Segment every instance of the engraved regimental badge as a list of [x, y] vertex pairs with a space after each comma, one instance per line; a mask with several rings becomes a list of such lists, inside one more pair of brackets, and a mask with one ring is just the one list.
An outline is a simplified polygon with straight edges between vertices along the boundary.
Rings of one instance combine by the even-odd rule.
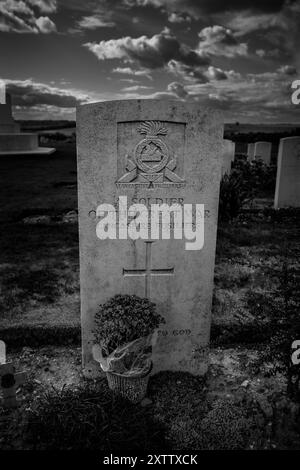
[[167, 143], [165, 138], [168, 132], [167, 128], [162, 125], [159, 121], [146, 121], [137, 128], [137, 132], [144, 136], [137, 144], [130, 155], [126, 154], [126, 173], [120, 177], [117, 183], [121, 185], [130, 183], [144, 185], [149, 187], [160, 186], [166, 186], [176, 184], [183, 185], [184, 181], [176, 172], [177, 161], [175, 153], [171, 150]]

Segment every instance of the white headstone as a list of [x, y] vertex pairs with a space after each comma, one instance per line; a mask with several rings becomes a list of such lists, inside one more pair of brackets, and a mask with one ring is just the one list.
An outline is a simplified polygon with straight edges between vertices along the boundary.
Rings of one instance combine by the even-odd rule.
[[230, 174], [231, 170], [231, 164], [234, 160], [235, 152], [235, 142], [232, 141], [224, 138], [223, 143], [222, 161], [222, 165], [221, 176], [225, 174]]
[[4, 341], [0, 340], [0, 364], [4, 364], [6, 361], [6, 346]]
[[[216, 236], [223, 126], [219, 113], [199, 105], [159, 100], [130, 100], [98, 103], [81, 106], [77, 111], [78, 178], [79, 198], [80, 268], [83, 362], [86, 375], [93, 376], [100, 374], [99, 366], [92, 356], [94, 319], [98, 306], [116, 294], [135, 294], [141, 297], [148, 297], [157, 304], [158, 311], [167, 320], [159, 332], [158, 342], [154, 349], [154, 370], [180, 370], [202, 375], [207, 369]], [[116, 239], [99, 240], [95, 232], [100, 219], [97, 215], [98, 204], [108, 203], [118, 208], [119, 196], [127, 197], [127, 205], [144, 204], [149, 209], [152, 204], [177, 204], [180, 209], [185, 204], [204, 204], [204, 247], [196, 251], [186, 250], [186, 239], [119, 239], [119, 225], [116, 231]]]
[[254, 160], [255, 156], [255, 145], [254, 143], [250, 143], [248, 144], [247, 155], [248, 159], [250, 162]]
[[290, 137], [281, 139], [280, 142], [278, 155], [277, 170], [276, 184], [274, 205], [275, 209], [287, 207], [300, 207], [300, 136], [296, 137]]
[[255, 145], [254, 151], [255, 159], [262, 159], [265, 164], [270, 165], [271, 161], [271, 157], [272, 143], [270, 142], [256, 142]]
[[0, 79], [0, 104], [5, 104], [6, 100], [6, 85], [4, 81]]

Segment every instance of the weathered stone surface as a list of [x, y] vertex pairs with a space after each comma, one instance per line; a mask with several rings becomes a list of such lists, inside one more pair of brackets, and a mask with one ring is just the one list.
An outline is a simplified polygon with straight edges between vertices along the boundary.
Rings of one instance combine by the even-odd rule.
[[[157, 344], [154, 350], [154, 370], [183, 370], [202, 375], [207, 369], [216, 236], [218, 203], [221, 164], [223, 127], [219, 113], [194, 104], [153, 100], [131, 100], [90, 104], [79, 107], [77, 113], [78, 179], [79, 201], [80, 269], [83, 361], [86, 374], [92, 376], [100, 373], [99, 366], [92, 358], [94, 317], [99, 305], [117, 293], [149, 296], [157, 305], [159, 311], [167, 320], [160, 330]], [[200, 251], [185, 250], [185, 239], [165, 240], [97, 239], [96, 226], [99, 220], [96, 216], [97, 205], [105, 203], [116, 204], [119, 196], [128, 196], [128, 206], [134, 203], [150, 204], [154, 203], [205, 204], [204, 247]], [[145, 152], [148, 143], [159, 148], [157, 152]], [[160, 129], [159, 134], [153, 137], [155, 129]]]
[[9, 151], [18, 150], [18, 151], [23, 150], [35, 150], [38, 146], [38, 138], [37, 134], [27, 133], [19, 133], [21, 134], [13, 133], [8, 133], [6, 134], [0, 134], [0, 148], [3, 152], [7, 150]]
[[254, 149], [254, 153], [255, 159], [260, 159], [264, 161], [267, 165], [269, 165], [271, 161], [271, 155], [272, 143], [270, 142], [256, 142], [255, 145]]
[[290, 137], [281, 139], [278, 154], [276, 184], [274, 206], [275, 208], [292, 207], [300, 207], [300, 136], [296, 137]]

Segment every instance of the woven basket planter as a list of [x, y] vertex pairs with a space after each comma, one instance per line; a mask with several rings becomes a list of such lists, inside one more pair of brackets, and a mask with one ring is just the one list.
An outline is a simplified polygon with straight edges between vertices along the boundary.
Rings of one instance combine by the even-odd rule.
[[150, 375], [152, 368], [152, 362], [148, 372], [141, 376], [133, 377], [123, 376], [116, 373], [106, 372], [108, 383], [109, 388], [114, 392], [119, 395], [127, 399], [133, 403], [139, 403], [146, 396], [148, 383]]

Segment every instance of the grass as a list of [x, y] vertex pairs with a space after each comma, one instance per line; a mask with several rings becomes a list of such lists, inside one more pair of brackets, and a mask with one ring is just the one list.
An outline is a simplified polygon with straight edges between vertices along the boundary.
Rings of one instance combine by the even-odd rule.
[[284, 296], [289, 295], [296, 302], [296, 293], [290, 289], [289, 281], [285, 279], [283, 273], [286, 266], [289, 271], [289, 276], [294, 278], [293, 282], [300, 284], [300, 265], [299, 261], [300, 249], [300, 210], [277, 211], [269, 210], [260, 210], [246, 211], [230, 224], [220, 225], [218, 230], [217, 253], [215, 271], [215, 284], [213, 304], [213, 338], [220, 342], [234, 343], [266, 341], [274, 332], [274, 325], [268, 329], [273, 320], [273, 313], [277, 308], [276, 302], [283, 302]]
[[[27, 348], [9, 353], [9, 360], [15, 364], [17, 371], [27, 370], [28, 380], [21, 388], [18, 397], [20, 408], [7, 411], [0, 408], [0, 449], [94, 449], [107, 452], [148, 452], [165, 453], [170, 450], [179, 452], [200, 449], [287, 449], [299, 449], [299, 405], [286, 397], [286, 379], [282, 374], [268, 375], [268, 364], [260, 363], [259, 368], [254, 369], [258, 355], [257, 349], [243, 347], [211, 349], [211, 365], [206, 378], [195, 377], [187, 373], [162, 372], [150, 378], [149, 393], [152, 402], [145, 407], [133, 405], [124, 400], [115, 398], [108, 389], [106, 379], [88, 380], [81, 375], [81, 348], [50, 346], [36, 349]], [[240, 386], [247, 379], [249, 386]]]
[[[61, 388], [62, 383], [71, 383], [75, 366], [80, 369], [79, 349], [75, 358], [71, 344], [80, 345], [78, 224], [61, 224], [62, 215], [77, 208], [76, 170], [75, 147], [60, 143], [57, 153], [48, 158], [30, 158], [0, 159], [0, 196], [4, 202], [0, 208], [1, 231], [0, 236], [0, 337], [11, 347], [51, 345], [43, 355], [29, 352], [24, 365], [18, 362], [23, 353], [17, 348], [14, 358], [19, 370], [29, 370], [30, 378], [27, 387], [28, 396], [20, 410], [0, 413], [0, 446], [41, 449], [73, 449], [84, 448], [116, 452], [136, 450], [208, 448], [213, 449], [262, 448], [299, 448], [299, 408], [286, 397], [286, 378], [278, 379], [278, 373], [272, 375], [259, 354], [284, 326], [281, 321], [288, 302], [295, 310], [298, 301], [296, 285], [300, 275], [300, 219], [298, 210], [271, 210], [272, 196], [265, 194], [233, 222], [219, 225], [218, 230], [213, 306], [212, 341], [215, 345], [233, 345], [233, 352], [220, 350], [221, 361], [215, 365], [213, 355], [208, 380], [181, 373], [161, 373], [151, 379], [149, 392], [153, 405], [145, 409], [114, 398], [103, 380], [96, 383], [85, 382]], [[25, 217], [51, 216], [50, 223], [24, 224]], [[251, 344], [254, 349], [239, 354], [239, 344]], [[250, 378], [251, 390], [243, 389], [239, 384]], [[44, 381], [44, 392], [40, 390], [34, 381]], [[50, 388], [51, 380], [56, 386], [59, 381], [60, 389]], [[260, 357], [251, 363], [251, 354]], [[230, 369], [224, 379], [225, 364]], [[58, 345], [64, 346], [55, 354]]]
[[[52, 332], [61, 326], [65, 328], [78, 328], [75, 338], [79, 336], [79, 282], [78, 229], [77, 224], [61, 224], [62, 215], [72, 210], [77, 210], [76, 167], [75, 147], [71, 144], [58, 143], [58, 151], [52, 156], [44, 158], [23, 157], [12, 159], [1, 159], [0, 164], [1, 175], [0, 194], [4, 203], [0, 208], [1, 231], [0, 236], [1, 259], [0, 264], [0, 306], [1, 310], [0, 331], [4, 332], [14, 344], [21, 340], [18, 334], [15, 341], [10, 332], [15, 325], [20, 333], [23, 326], [26, 338], [31, 328], [49, 328], [49, 342], [53, 341]], [[220, 344], [224, 342], [242, 342], [246, 335], [250, 341], [260, 341], [263, 337], [257, 324], [256, 307], [252, 308], [249, 302], [249, 295], [268, 295], [278, 286], [278, 273], [285, 261], [290, 265], [298, 264], [300, 251], [299, 232], [299, 210], [274, 211], [270, 208], [272, 199], [264, 193], [264, 199], [259, 199], [232, 222], [219, 224], [218, 230], [213, 309], [212, 338]], [[35, 224], [24, 224], [23, 219], [34, 216], [51, 216], [50, 222]], [[48, 337], [46, 333], [42, 335], [43, 341]]]
[[[45, 330], [41, 337], [45, 341], [53, 341], [53, 333], [58, 327], [74, 329], [75, 325], [79, 329], [80, 322], [78, 238], [78, 228], [76, 224], [60, 224], [61, 216], [71, 210], [77, 210], [76, 163], [75, 145], [59, 144], [57, 152], [49, 157], [38, 158], [28, 157], [3, 158], [0, 162], [1, 183], [0, 188], [0, 196], [3, 203], [0, 208], [0, 219], [1, 223], [0, 242], [1, 257], [0, 262], [0, 336], [17, 344], [24, 344], [22, 337], [29, 339], [30, 330], [37, 332], [32, 335], [34, 344], [36, 344], [36, 337], [41, 328], [49, 328], [49, 340]], [[31, 225], [23, 222], [24, 218], [41, 215], [51, 216], [51, 223]], [[12, 331], [15, 326], [20, 334], [13, 336]], [[78, 330], [75, 335], [78, 339], [80, 335]]]
[[[261, 449], [274, 447], [289, 448], [297, 448], [299, 435], [297, 424], [298, 411], [293, 404], [277, 392], [276, 401], [274, 395], [267, 398], [262, 393], [241, 391], [219, 397], [210, 394], [206, 382], [189, 374], [168, 372], [159, 374], [151, 379], [149, 392], [152, 402], [151, 406], [143, 407], [128, 402], [113, 395], [108, 388], [104, 378], [92, 383], [85, 382], [78, 386], [63, 387], [61, 390], [53, 389], [41, 394], [28, 409], [23, 422], [23, 444], [27, 449], [44, 450], [93, 450], [109, 452], [145, 452], [166, 450], [187, 451], [192, 449], [215, 450]], [[270, 433], [270, 417], [274, 427]], [[285, 421], [288, 415], [290, 422]]]
[[58, 183], [68, 181], [72, 184], [76, 178], [76, 154], [74, 145], [69, 145], [59, 144], [55, 153], [47, 157], [33, 157], [25, 156], [17, 157], [1, 158], [0, 165], [1, 178], [0, 193], [0, 198], [2, 202], [0, 209], [0, 221], [10, 220], [14, 216], [26, 210], [40, 210], [52, 208], [62, 212], [70, 208], [77, 208], [77, 191], [76, 186], [66, 188], [62, 187], [57, 189], [54, 185]]
[[96, 450], [100, 452], [145, 452], [150, 450], [166, 449], [167, 445], [164, 438], [164, 429], [162, 425], [154, 421], [149, 410], [138, 405], [134, 405], [113, 395], [108, 388], [105, 380], [101, 380], [97, 383], [76, 387], [66, 387], [59, 391], [55, 390], [43, 394], [29, 414], [27, 424], [25, 428], [25, 440], [28, 444], [29, 448], [37, 450], [51, 449], [60, 450]]
[[68, 311], [70, 304], [75, 304], [72, 322], [79, 322], [79, 272], [78, 249], [78, 238], [77, 227], [72, 224], [48, 225], [26, 225], [20, 222], [3, 224], [7, 231], [0, 233], [1, 259], [0, 271], [1, 275], [0, 302], [2, 322], [15, 320], [22, 316], [28, 320], [28, 315], [32, 317], [32, 322], [37, 322], [40, 316], [39, 312], [40, 308], [49, 309], [65, 302], [65, 310]]

